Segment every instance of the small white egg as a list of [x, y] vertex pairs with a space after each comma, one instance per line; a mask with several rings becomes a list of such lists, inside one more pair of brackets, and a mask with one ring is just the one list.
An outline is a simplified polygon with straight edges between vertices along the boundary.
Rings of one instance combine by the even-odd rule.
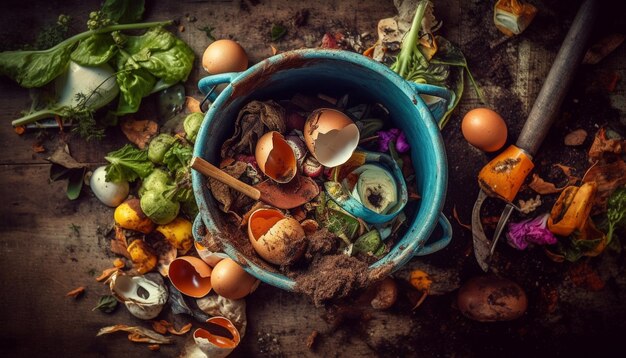
[[110, 207], [116, 207], [122, 203], [125, 200], [129, 193], [129, 183], [125, 181], [119, 183], [109, 182], [105, 180], [106, 175], [105, 166], [101, 166], [94, 171], [90, 179], [90, 187], [97, 198], [104, 204]]

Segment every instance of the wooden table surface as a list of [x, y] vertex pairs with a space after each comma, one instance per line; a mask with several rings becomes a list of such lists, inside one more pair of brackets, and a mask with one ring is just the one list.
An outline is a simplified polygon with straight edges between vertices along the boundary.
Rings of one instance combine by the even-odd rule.
[[[77, 201], [66, 199], [63, 182], [48, 183], [49, 163], [46, 159], [57, 146], [59, 130], [31, 131], [18, 137], [8, 123], [29, 105], [29, 93], [4, 77], [0, 81], [0, 144], [0, 281], [0, 357], [65, 356], [176, 356], [185, 338], [179, 338], [176, 345], [161, 347], [160, 352], [150, 352], [145, 345], [129, 342], [124, 334], [96, 337], [99, 328], [116, 324], [145, 325], [121, 307], [112, 315], [92, 310], [99, 296], [108, 293], [108, 288], [94, 279], [93, 273], [111, 266], [114, 256], [103, 233], [111, 226], [113, 210], [102, 205], [86, 187]], [[511, 349], [515, 356], [525, 352], [597, 352], [616, 347], [619, 330], [626, 328], [626, 287], [623, 254], [602, 265], [611, 268], [601, 272], [612, 284], [597, 293], [572, 286], [567, 280], [555, 287], [560, 292], [559, 309], [548, 314], [540, 312], [540, 286], [550, 280], [535, 272], [531, 277], [514, 274], [531, 297], [528, 316], [510, 323], [482, 324], [466, 320], [454, 306], [455, 289], [469, 274], [478, 272], [469, 249], [472, 235], [455, 222], [453, 244], [430, 258], [414, 259], [408, 267], [426, 269], [443, 283], [446, 294], [430, 297], [415, 313], [403, 308], [369, 312], [368, 320], [353, 320], [336, 328], [321, 318], [326, 311], [313, 305], [308, 298], [263, 285], [248, 300], [248, 332], [233, 356], [430, 356], [454, 356], [495, 355]], [[270, 0], [210, 1], [183, 0], [177, 1], [147, 1], [146, 20], [179, 19], [184, 31], [171, 28], [192, 47], [198, 59], [186, 86], [189, 95], [201, 97], [195, 85], [204, 75], [199, 59], [210, 40], [198, 28], [211, 25], [215, 38], [230, 37], [242, 43], [254, 64], [271, 54], [270, 43], [280, 50], [318, 46], [324, 32], [375, 33], [378, 20], [396, 14], [393, 1], [352, 0], [311, 2]], [[569, 8], [554, 1], [535, 1], [541, 12], [525, 34], [497, 45], [500, 35], [492, 25], [490, 8], [477, 1], [448, 0], [437, 2], [436, 13], [444, 22], [443, 34], [465, 52], [491, 107], [505, 109], [504, 102], [515, 101], [519, 110], [504, 114], [512, 137], [516, 137], [556, 53], [577, 6]], [[489, 157], [465, 144], [460, 133], [461, 115], [480, 103], [468, 85], [463, 100], [443, 133], [449, 157], [449, 192], [444, 214], [452, 221], [452, 208], [456, 206], [462, 221], [467, 222], [477, 190], [474, 176]], [[62, 13], [73, 16], [73, 31], [82, 30], [89, 12], [99, 7], [99, 1], [4, 1], [0, 5], [0, 40], [4, 45], [32, 41], [36, 30]], [[121, 146], [125, 141], [118, 128], [109, 130], [105, 141], [88, 143], [71, 135], [65, 135], [73, 157], [93, 168], [104, 163], [104, 154]], [[626, 51], [624, 45], [588, 73], [614, 71], [622, 77], [606, 106], [614, 106], [622, 120], [625, 113]], [[478, 42], [490, 43], [503, 68], [489, 69], [484, 54], [468, 52]], [[273, 22], [286, 24], [287, 36], [272, 44], [269, 34]], [[540, 267], [551, 265], [539, 250], [524, 254], [503, 248], [513, 258], [531, 254]], [[307, 25], [297, 28], [291, 23], [296, 11], [307, 8], [310, 15]], [[510, 75], [508, 82], [481, 81], [481, 76], [502, 70]], [[556, 143], [577, 124], [561, 124], [550, 138]], [[86, 294], [77, 301], [64, 295], [77, 286], [86, 286]], [[306, 348], [306, 339], [314, 330], [319, 332], [314, 351]], [[46, 153], [35, 153], [32, 147], [41, 134]], [[176, 322], [194, 322], [194, 328], [202, 325], [183, 315]], [[593, 118], [593, 125], [603, 125], [602, 119]], [[77, 233], [70, 227], [74, 225], [81, 227]]]

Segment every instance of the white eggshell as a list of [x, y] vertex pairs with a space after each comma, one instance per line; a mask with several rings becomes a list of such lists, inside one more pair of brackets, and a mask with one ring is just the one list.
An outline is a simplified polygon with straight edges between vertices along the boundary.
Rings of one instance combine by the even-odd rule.
[[119, 183], [109, 182], [105, 180], [106, 173], [105, 166], [101, 166], [94, 171], [90, 180], [90, 187], [97, 198], [104, 204], [111, 207], [116, 207], [122, 203], [125, 200], [129, 193], [129, 183], [125, 181]]

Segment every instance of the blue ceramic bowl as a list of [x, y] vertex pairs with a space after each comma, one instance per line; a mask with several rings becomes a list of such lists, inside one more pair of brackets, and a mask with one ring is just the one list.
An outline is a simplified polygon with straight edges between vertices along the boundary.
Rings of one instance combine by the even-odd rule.
[[[422, 197], [414, 216], [409, 218], [409, 227], [405, 234], [385, 256], [369, 267], [373, 268], [390, 263], [394, 272], [416, 255], [426, 255], [440, 250], [450, 242], [452, 233], [450, 224], [441, 212], [444, 203], [447, 184], [447, 160], [437, 121], [443, 114], [450, 97], [449, 91], [439, 87], [407, 82], [385, 66], [364, 56], [351, 52], [335, 50], [305, 49], [283, 53], [269, 58], [240, 73], [229, 73], [210, 76], [199, 81], [199, 88], [212, 102], [197, 137], [193, 154], [214, 163], [218, 162], [221, 145], [233, 133], [235, 120], [240, 109], [247, 103], [253, 100], [276, 99], [299, 92], [314, 91], [322, 93], [357, 93], [365, 98], [382, 103], [390, 112], [393, 124], [404, 132], [411, 146], [411, 157], [417, 177], [417, 191]], [[264, 269], [242, 254], [224, 237], [226, 221], [207, 185], [207, 179], [198, 172], [193, 171], [192, 176], [194, 193], [200, 212], [196, 219], [194, 233], [200, 232], [200, 226], [205, 226], [207, 231], [223, 243], [225, 253], [243, 266], [245, 270], [264, 282], [286, 290], [293, 290], [295, 282], [284, 275]], [[443, 228], [442, 238], [425, 245], [438, 222]], [[420, 95], [434, 96], [443, 99], [429, 108]], [[227, 84], [219, 95], [212, 89], [218, 84]]]

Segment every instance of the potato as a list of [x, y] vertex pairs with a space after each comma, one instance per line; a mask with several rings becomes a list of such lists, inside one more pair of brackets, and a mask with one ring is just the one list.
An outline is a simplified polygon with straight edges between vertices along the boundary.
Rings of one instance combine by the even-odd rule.
[[523, 315], [527, 308], [527, 297], [523, 289], [516, 283], [506, 279], [491, 275], [487, 276], [483, 276], [475, 277], [466, 282], [459, 290], [457, 298], [457, 304], [462, 314], [471, 319], [482, 322], [505, 321], [513, 320]]

